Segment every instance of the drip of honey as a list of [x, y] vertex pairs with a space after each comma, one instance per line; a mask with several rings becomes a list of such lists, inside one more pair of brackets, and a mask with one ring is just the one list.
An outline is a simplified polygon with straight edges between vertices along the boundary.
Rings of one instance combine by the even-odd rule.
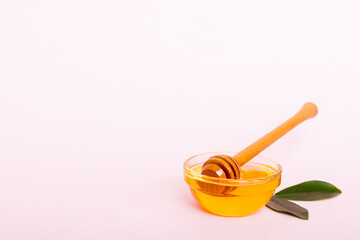
[[280, 185], [281, 178], [281, 174], [275, 174], [277, 170], [270, 166], [263, 164], [249, 162], [241, 167], [240, 172], [240, 180], [230, 184], [231, 185], [226, 185], [228, 190], [224, 193], [215, 195], [210, 191], [203, 187], [204, 183], [217, 185], [217, 183], [210, 183], [206, 176], [200, 175], [201, 171], [201, 164], [196, 164], [191, 167], [192, 171], [200, 174], [189, 175], [185, 175], [185, 180], [188, 184], [193, 195], [203, 208], [208, 211], [215, 214], [225, 216], [245, 216], [253, 213], [265, 205], [272, 197], [276, 188]]

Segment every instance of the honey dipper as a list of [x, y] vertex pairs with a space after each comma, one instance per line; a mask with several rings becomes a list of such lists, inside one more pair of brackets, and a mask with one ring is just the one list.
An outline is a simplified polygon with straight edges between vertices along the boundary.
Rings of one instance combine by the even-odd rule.
[[[218, 155], [210, 157], [202, 166], [202, 174], [212, 177], [216, 177], [226, 179], [240, 179], [240, 167], [245, 164], [258, 154], [280, 138], [295, 127], [304, 121], [308, 119], [316, 116], [318, 111], [316, 105], [312, 103], [306, 103], [295, 115], [256, 141], [234, 156], [233, 157], [225, 155]], [[210, 190], [217, 193], [220, 189], [224, 190], [224, 188], [214, 188], [209, 186], [205, 186]]]

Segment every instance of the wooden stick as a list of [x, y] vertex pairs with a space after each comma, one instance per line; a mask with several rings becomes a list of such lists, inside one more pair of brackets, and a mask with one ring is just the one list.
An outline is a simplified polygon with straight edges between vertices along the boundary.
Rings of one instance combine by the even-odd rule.
[[237, 154], [233, 157], [237, 162], [241, 166], [246, 163], [269, 146], [302, 122], [308, 119], [316, 116], [318, 111], [316, 105], [312, 103], [305, 103], [301, 110], [288, 120], [283, 123], [273, 130], [265, 135], [261, 138], [256, 141]]

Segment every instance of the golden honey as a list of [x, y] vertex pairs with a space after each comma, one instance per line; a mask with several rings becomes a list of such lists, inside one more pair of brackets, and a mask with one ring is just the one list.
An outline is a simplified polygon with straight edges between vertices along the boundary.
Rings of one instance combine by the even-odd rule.
[[[184, 165], [184, 174], [185, 180], [189, 186], [193, 196], [205, 210], [218, 215], [227, 216], [245, 216], [255, 212], [265, 205], [271, 198], [276, 188], [280, 185], [281, 177], [281, 166], [273, 161], [262, 157], [258, 156], [240, 168], [240, 179], [223, 179], [206, 176], [201, 174], [202, 164], [211, 156], [215, 153], [208, 153], [195, 156], [186, 161]], [[213, 193], [211, 186], [222, 186], [225, 190], [221, 193]], [[233, 153], [223, 153], [222, 154], [230, 155]]]

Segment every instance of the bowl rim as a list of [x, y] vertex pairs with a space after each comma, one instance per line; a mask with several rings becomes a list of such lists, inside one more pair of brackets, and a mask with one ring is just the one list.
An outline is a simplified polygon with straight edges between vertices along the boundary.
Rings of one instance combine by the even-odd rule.
[[248, 162], [251, 163], [256, 163], [256, 160], [252, 162], [251, 162], [254, 158], [258, 157], [261, 159], [272, 162], [277, 168], [275, 173], [268, 176], [249, 179], [244, 180], [236, 179], [226, 179], [214, 177], [207, 176], [192, 170], [189, 165], [188, 163], [195, 158], [200, 156], [212, 154], [216, 155], [219, 154], [235, 155], [238, 152], [228, 151], [222, 151], [218, 152], [208, 152], [195, 155], [189, 158], [185, 161], [183, 165], [184, 169], [184, 175], [188, 175], [187, 176], [192, 178], [196, 178], [196, 180], [205, 182], [209, 182], [220, 185], [224, 185], [228, 186], [230, 185], [234, 185], [239, 186], [237, 185], [257, 184], [267, 182], [276, 177], [282, 173], [282, 167], [280, 164], [273, 160], [269, 158], [265, 157], [261, 155], [256, 155], [253, 159]]

